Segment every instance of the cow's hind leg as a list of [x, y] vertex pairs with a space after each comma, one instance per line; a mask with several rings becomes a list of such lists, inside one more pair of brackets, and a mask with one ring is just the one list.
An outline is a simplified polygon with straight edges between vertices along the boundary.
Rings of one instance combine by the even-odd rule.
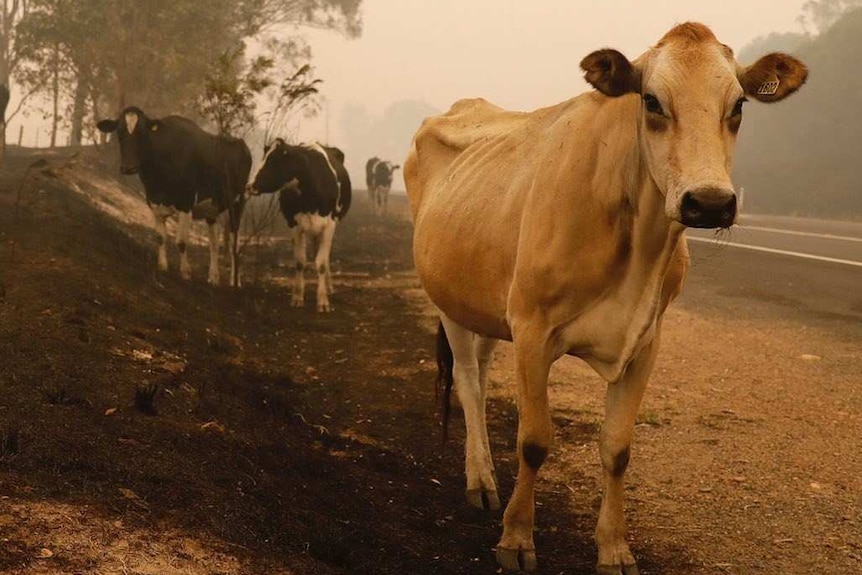
[[225, 252], [229, 255], [230, 263], [230, 285], [233, 287], [241, 287], [241, 278], [238, 272], [237, 252], [238, 248], [236, 244], [238, 240], [238, 225], [233, 222], [230, 214], [230, 210], [224, 212], [219, 216], [218, 221], [223, 231], [223, 239], [225, 247]]
[[638, 357], [629, 365], [623, 378], [615, 384], [609, 384], [606, 397], [606, 413], [600, 439], [600, 451], [604, 481], [604, 490], [596, 532], [596, 540], [598, 547], [598, 558], [597, 571], [599, 575], [638, 575], [638, 568], [626, 540], [627, 531], [624, 513], [624, 478], [630, 456], [634, 425], [647, 382], [653, 367], [659, 343], [658, 330], [652, 343], [641, 351]]
[[177, 246], [180, 256], [180, 274], [182, 278], [187, 280], [191, 279], [191, 268], [189, 262], [187, 250], [191, 223], [191, 212], [180, 212], [178, 219], [177, 238]]
[[305, 287], [304, 278], [304, 271], [307, 263], [306, 258], [306, 245], [307, 235], [304, 231], [301, 226], [293, 227], [293, 243], [295, 266], [294, 284], [291, 301], [291, 306], [296, 307], [302, 307], [304, 304], [304, 291]]
[[208, 283], [212, 285], [218, 285], [220, 280], [219, 271], [219, 223], [215, 220], [207, 220], [209, 240], [210, 261], [209, 264]]
[[495, 342], [478, 336], [457, 324], [445, 316], [440, 316], [454, 361], [452, 368], [456, 392], [463, 409], [466, 427], [465, 458], [466, 486], [466, 498], [470, 504], [481, 509], [500, 509], [500, 501], [487, 432], [485, 407], [486, 399], [487, 368]]
[[168, 266], [167, 251], [166, 247], [167, 243], [167, 232], [166, 221], [169, 216], [169, 212], [160, 206], [153, 206], [152, 210], [154, 218], [154, 223], [158, 238], [158, 269], [163, 272], [168, 270]]
[[328, 298], [329, 290], [327, 284], [332, 282], [329, 278], [330, 255], [336, 226], [336, 222], [333, 218], [326, 223], [322, 232], [317, 253], [315, 259], [315, 266], [318, 273], [317, 298], [317, 310], [320, 312], [330, 312], [332, 309]]

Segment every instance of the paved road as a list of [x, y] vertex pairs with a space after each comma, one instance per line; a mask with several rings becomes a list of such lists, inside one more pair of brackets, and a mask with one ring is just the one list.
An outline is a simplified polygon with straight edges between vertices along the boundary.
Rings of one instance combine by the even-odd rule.
[[719, 233], [701, 230], [687, 230], [692, 257], [692, 271], [681, 303], [685, 305], [711, 305], [710, 296], [739, 297], [769, 302], [782, 306], [786, 313], [835, 319], [858, 325], [862, 319], [862, 223], [854, 223], [771, 216], [746, 216], [732, 230]]

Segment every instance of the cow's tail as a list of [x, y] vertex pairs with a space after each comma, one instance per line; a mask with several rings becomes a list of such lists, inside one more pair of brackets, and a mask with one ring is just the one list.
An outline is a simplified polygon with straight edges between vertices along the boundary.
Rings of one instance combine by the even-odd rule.
[[438, 325], [437, 338], [437, 364], [438, 370], [436, 390], [436, 396], [439, 407], [439, 421], [442, 428], [442, 439], [445, 443], [448, 436], [448, 426], [451, 410], [451, 394], [454, 382], [453, 370], [454, 366], [454, 356], [441, 320]]

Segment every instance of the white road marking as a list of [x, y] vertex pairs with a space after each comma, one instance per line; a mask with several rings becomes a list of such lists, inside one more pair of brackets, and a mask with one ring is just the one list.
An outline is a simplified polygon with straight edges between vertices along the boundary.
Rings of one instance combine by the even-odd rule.
[[821, 256], [800, 252], [771, 248], [760, 246], [723, 241], [719, 239], [715, 239], [687, 236], [688, 241], [692, 241], [712, 244], [718, 246], [728, 246], [782, 255], [786, 255], [800, 258], [827, 262], [853, 266], [858, 267], [862, 267], [862, 262], [851, 260]]
[[862, 237], [843, 236], [831, 234], [808, 232], [757, 226], [741, 225], [740, 230], [751, 230], [800, 236], [856, 242], [862, 242]]

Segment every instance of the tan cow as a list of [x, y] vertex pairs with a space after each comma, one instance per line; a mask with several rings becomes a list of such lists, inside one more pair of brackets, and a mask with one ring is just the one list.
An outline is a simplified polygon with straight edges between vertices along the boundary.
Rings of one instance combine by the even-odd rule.
[[632, 575], [638, 572], [626, 538], [623, 486], [636, 414], [657, 353], [663, 311], [680, 290], [689, 262], [684, 233], [685, 227], [728, 228], [736, 219], [736, 198], [730, 177], [733, 150], [746, 96], [766, 103], [781, 100], [803, 85], [808, 72], [802, 63], [786, 54], [769, 54], [747, 68], [702, 24], [685, 23], [674, 28], [633, 63], [613, 49], [594, 51], [580, 63], [595, 91], [532, 113], [507, 112], [483, 100], [460, 100], [444, 115], [426, 120], [416, 135], [404, 171], [415, 225], [414, 256], [421, 282], [438, 309], [454, 358], [454, 383], [466, 417], [467, 500], [478, 506], [500, 507], [485, 422], [485, 392], [487, 365], [494, 339], [513, 340], [519, 409], [517, 485], [505, 511], [502, 536], [496, 550], [497, 561], [505, 568], [531, 570], [536, 566], [533, 532], [535, 479], [550, 447], [553, 434], [546, 382], [551, 364], [565, 353], [582, 358], [607, 381], [606, 413], [599, 443], [605, 488], [597, 525], [598, 573]]

